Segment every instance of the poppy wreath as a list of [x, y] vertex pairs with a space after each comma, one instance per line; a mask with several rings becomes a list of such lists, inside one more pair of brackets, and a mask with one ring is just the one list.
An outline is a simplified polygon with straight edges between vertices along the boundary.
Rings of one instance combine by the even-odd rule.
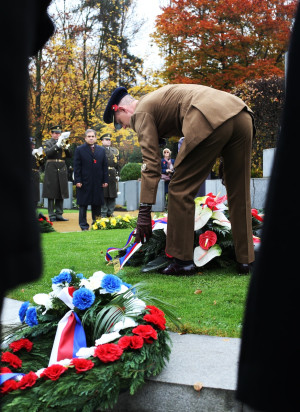
[[[227, 205], [226, 207], [227, 196], [220, 196], [210, 193], [205, 196], [195, 198], [194, 250], [194, 254], [193, 259], [196, 266], [210, 268], [214, 266], [224, 267], [232, 265], [235, 261], [234, 245], [232, 236], [231, 225]], [[159, 256], [165, 254], [167, 223], [168, 217], [166, 213], [162, 216], [155, 216], [152, 225], [152, 235], [149, 241], [143, 244], [134, 244], [130, 246], [128, 241], [123, 249], [108, 248], [106, 255], [106, 261], [113, 260], [109, 253], [112, 251], [119, 251], [118, 255], [114, 260], [115, 267], [119, 270], [127, 263], [133, 266], [138, 266], [145, 265]], [[262, 210], [252, 209], [252, 225], [254, 250], [258, 249], [260, 244], [260, 236], [263, 220], [263, 215]]]
[[27, 409], [34, 411], [55, 410], [88, 411], [112, 409], [117, 402], [120, 393], [126, 391], [133, 395], [145, 383], [145, 379], [160, 373], [169, 358], [171, 341], [166, 328], [166, 318], [180, 327], [180, 324], [169, 305], [150, 296], [141, 284], [132, 286], [116, 276], [98, 271], [88, 278], [69, 269], [64, 269], [52, 279], [52, 291], [48, 293], [39, 293], [33, 297], [33, 303], [25, 302], [21, 305], [19, 312], [20, 326], [14, 330], [14, 336], [6, 341], [6, 345], [1, 354], [1, 402], [4, 410], [23, 411]]

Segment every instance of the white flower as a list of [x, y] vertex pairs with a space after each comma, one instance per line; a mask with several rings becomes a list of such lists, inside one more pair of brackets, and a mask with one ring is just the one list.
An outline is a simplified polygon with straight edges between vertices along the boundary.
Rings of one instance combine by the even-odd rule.
[[56, 296], [58, 295], [64, 286], [61, 282], [60, 284], [52, 284], [52, 288], [53, 292], [55, 295]]
[[125, 317], [120, 321], [118, 322], [113, 326], [112, 331], [117, 332], [121, 331], [119, 330], [125, 329], [130, 327], [134, 327], [138, 325], [138, 323], [134, 321], [131, 317]]
[[61, 360], [54, 363], [61, 365], [65, 367], [69, 367], [71, 363], [71, 360], [69, 359], [65, 359]]
[[139, 314], [144, 310], [146, 306], [145, 302], [140, 299], [137, 298], [132, 300], [133, 304], [134, 304], [132, 309], [130, 310], [130, 314]]
[[51, 296], [48, 294], [44, 293], [40, 293], [33, 296], [33, 300], [36, 304], [40, 305], [45, 306], [46, 310], [46, 311], [51, 308], [53, 307], [52, 304]]
[[92, 356], [94, 356], [94, 352], [96, 347], [95, 346], [93, 347], [84, 347], [80, 348], [76, 355], [79, 358], [88, 358]]
[[80, 283], [80, 286], [84, 286], [89, 289], [91, 290], [95, 290], [100, 288], [103, 277], [107, 275], [105, 273], [101, 271], [96, 271], [91, 277], [87, 279], [82, 279]]
[[103, 334], [99, 340], [98, 338], [95, 342], [96, 347], [97, 346], [100, 345], [113, 341], [117, 339], [121, 336], [118, 332], [113, 332], [111, 333]]

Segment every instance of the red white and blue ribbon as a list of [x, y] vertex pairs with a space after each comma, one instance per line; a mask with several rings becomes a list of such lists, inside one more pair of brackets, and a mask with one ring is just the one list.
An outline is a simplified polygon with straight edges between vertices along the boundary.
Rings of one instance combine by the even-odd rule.
[[84, 330], [80, 320], [76, 313], [72, 310], [69, 310], [59, 322], [58, 324], [56, 333], [49, 362], [49, 366], [61, 360], [68, 359], [77, 358], [76, 354], [81, 347], [86, 347], [86, 338]]
[[12, 379], [17, 380], [18, 377], [21, 377], [25, 375], [26, 374], [20, 373], [1, 373], [0, 376], [0, 385], [4, 383], [6, 381]]
[[[127, 248], [125, 255], [120, 258], [119, 259], [120, 268], [121, 270], [126, 263], [137, 250], [142, 246], [142, 245], [141, 241], [140, 243], [135, 242], [130, 246], [129, 246], [134, 236], [135, 236], [136, 230], [135, 230], [130, 233], [130, 234], [126, 243], [122, 248], [119, 248], [111, 247], [107, 249], [105, 259], [108, 262], [112, 260], [112, 256], [110, 254], [111, 252], [118, 251], [122, 251]], [[152, 220], [152, 229], [153, 231], [159, 229], [166, 229], [167, 222], [167, 218], [165, 217], [166, 218], [155, 219], [157, 220]]]

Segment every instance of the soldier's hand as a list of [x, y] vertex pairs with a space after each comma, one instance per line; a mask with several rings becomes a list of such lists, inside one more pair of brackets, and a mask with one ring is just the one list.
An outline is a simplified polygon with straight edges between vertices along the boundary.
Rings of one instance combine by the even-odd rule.
[[151, 211], [152, 205], [147, 205], [141, 204], [139, 210], [135, 238], [136, 243], [142, 242], [140, 243], [145, 243], [145, 241], [148, 241], [151, 236], [152, 232], [152, 226]]

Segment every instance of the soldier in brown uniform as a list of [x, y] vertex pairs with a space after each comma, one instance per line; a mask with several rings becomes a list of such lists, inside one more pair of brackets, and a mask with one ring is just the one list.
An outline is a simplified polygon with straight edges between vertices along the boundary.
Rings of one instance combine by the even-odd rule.
[[48, 199], [48, 212], [50, 221], [67, 221], [68, 219], [63, 218], [63, 199], [68, 198], [69, 197], [68, 188], [68, 173], [64, 158], [71, 157], [71, 152], [69, 148], [65, 147], [61, 139], [61, 126], [54, 126], [51, 130], [51, 139], [45, 141], [43, 146], [47, 159], [45, 170], [45, 174], [43, 186], [43, 192], [42, 197]]
[[113, 216], [117, 196], [118, 188], [118, 184], [119, 164], [118, 166], [119, 158], [119, 152], [117, 148], [111, 146], [111, 140], [112, 134], [107, 133], [102, 135], [100, 139], [105, 150], [106, 155], [108, 164], [108, 186], [103, 189], [104, 193], [104, 203], [101, 207], [101, 217], [109, 217]]
[[231, 94], [200, 85], [185, 84], [164, 86], [142, 97], [139, 101], [130, 96], [124, 87], [118, 87], [113, 93], [106, 107], [103, 118], [106, 123], [114, 122], [116, 128], [130, 127], [137, 132], [143, 156], [142, 177], [139, 213], [136, 234], [136, 242], [143, 241], [151, 236], [151, 205], [155, 203], [158, 183], [160, 179], [160, 152], [159, 145], [161, 140], [173, 136], [185, 136], [174, 165], [175, 171], [169, 186], [168, 220], [166, 248], [166, 253], [173, 258], [163, 272], [170, 275], [191, 274], [197, 270], [193, 262], [194, 223], [194, 199], [201, 185], [209, 173], [218, 156], [222, 156], [224, 161], [224, 175], [228, 198], [228, 203], [236, 256], [239, 273], [249, 273], [254, 257], [250, 189], [251, 151], [254, 127], [251, 111], [242, 100]]

